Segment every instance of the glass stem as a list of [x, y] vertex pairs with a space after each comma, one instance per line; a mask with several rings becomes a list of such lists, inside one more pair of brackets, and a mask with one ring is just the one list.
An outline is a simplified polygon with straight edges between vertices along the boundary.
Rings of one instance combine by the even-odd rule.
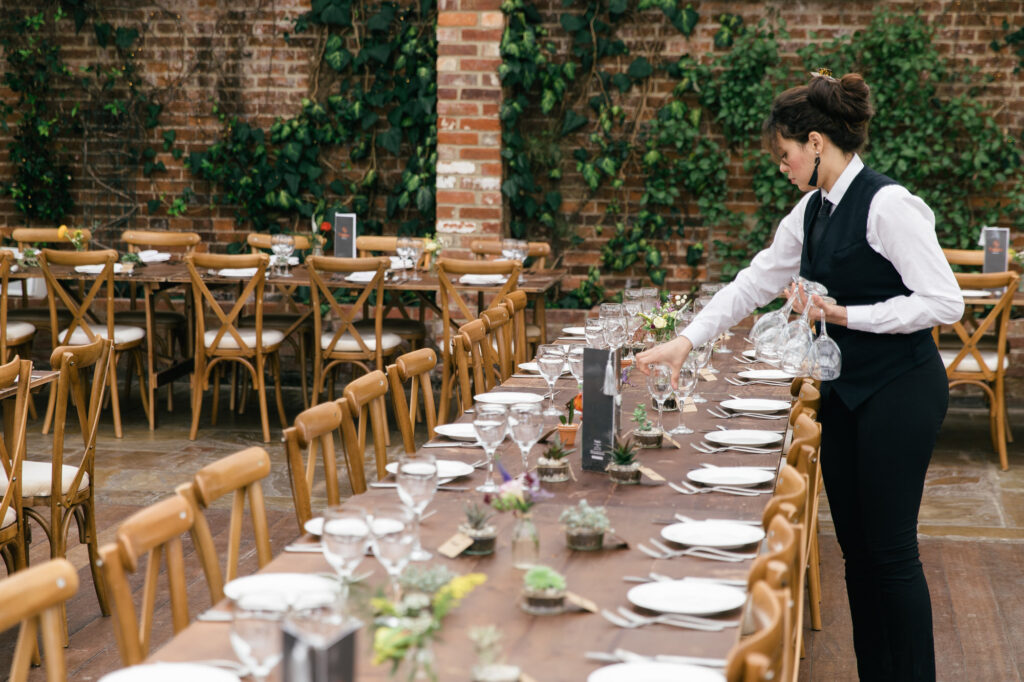
[[485, 482], [485, 486], [489, 487], [493, 485], [493, 474], [495, 450], [494, 448], [484, 450], [487, 457], [487, 474]]
[[420, 538], [421, 512], [417, 511], [413, 508], [414, 524], [414, 544], [412, 554], [417, 554], [423, 551]]
[[664, 399], [658, 401], [658, 413], [659, 419], [658, 426], [660, 431], [664, 432], [663, 417], [663, 413]]
[[523, 469], [524, 475], [528, 470], [528, 455], [532, 445], [524, 443], [520, 445], [521, 454], [522, 456]]

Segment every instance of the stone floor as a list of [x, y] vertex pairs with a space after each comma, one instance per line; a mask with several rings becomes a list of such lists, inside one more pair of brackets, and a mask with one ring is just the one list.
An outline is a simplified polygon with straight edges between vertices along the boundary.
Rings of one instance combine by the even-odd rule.
[[[921, 515], [921, 552], [932, 591], [940, 680], [1019, 680], [1018, 668], [1024, 666], [1024, 623], [1019, 618], [1024, 602], [1024, 496], [1024, 429], [1010, 448], [1011, 470], [1002, 473], [988, 441], [987, 415], [979, 401], [958, 398], [944, 425], [927, 480]], [[115, 440], [109, 420], [102, 426], [96, 466], [101, 543], [110, 540], [118, 522], [140, 507], [164, 497], [197, 468], [253, 443], [265, 446], [271, 455], [274, 470], [264, 485], [276, 553], [295, 531], [280, 430], [272, 428], [272, 443], [262, 445], [256, 406], [251, 403], [244, 415], [231, 414], [223, 404], [217, 427], [210, 426], [208, 400], [197, 442], [187, 440], [188, 394], [182, 386], [176, 393], [176, 412], [161, 414], [161, 427], [150, 433], [137, 400], [125, 401], [126, 437]], [[821, 521], [825, 629], [807, 635], [807, 658], [802, 663], [801, 680], [835, 680], [856, 679], [840, 556], [824, 499]], [[100, 618], [83, 549], [72, 538], [69, 558], [81, 569], [82, 587], [69, 609], [72, 633], [68, 659], [77, 661], [69, 678], [94, 680], [117, 665], [116, 648], [108, 620]], [[47, 459], [50, 438], [38, 434], [38, 421], [29, 438], [29, 459]], [[9, 634], [0, 638], [0, 670], [5, 670], [13, 641]], [[46, 542], [36, 532], [32, 552], [33, 562], [44, 559]], [[291, 418], [302, 408], [298, 393], [288, 393], [286, 403]], [[1024, 424], [1023, 406], [1011, 411], [1011, 424]], [[41, 671], [36, 669], [31, 679], [44, 679]]]

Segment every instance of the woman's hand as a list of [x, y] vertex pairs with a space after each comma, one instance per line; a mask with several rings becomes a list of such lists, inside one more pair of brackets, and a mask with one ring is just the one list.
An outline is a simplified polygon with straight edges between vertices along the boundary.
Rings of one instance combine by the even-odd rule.
[[641, 353], [636, 356], [636, 366], [644, 375], [649, 374], [649, 364], [657, 362], [667, 364], [671, 369], [671, 383], [674, 388], [678, 388], [678, 379], [680, 370], [692, 349], [692, 343], [684, 336], [678, 336], [673, 340], [656, 346]]
[[848, 320], [846, 307], [824, 301], [821, 296], [815, 295], [808, 297], [801, 284], [799, 287], [789, 287], [786, 292], [788, 298], [795, 297], [793, 309], [796, 313], [801, 314], [808, 303], [809, 297], [810, 305], [816, 309], [811, 311], [809, 317], [811, 324], [821, 318], [819, 311], [824, 310], [827, 323], [846, 326]]

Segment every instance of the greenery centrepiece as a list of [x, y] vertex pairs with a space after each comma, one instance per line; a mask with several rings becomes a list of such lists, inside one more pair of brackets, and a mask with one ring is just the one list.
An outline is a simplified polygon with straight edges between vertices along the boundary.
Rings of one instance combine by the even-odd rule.
[[604, 507], [592, 507], [583, 498], [577, 505], [564, 508], [558, 520], [565, 526], [568, 546], [572, 549], [588, 551], [601, 549], [603, 545], [603, 534], [610, 529], [610, 522]]

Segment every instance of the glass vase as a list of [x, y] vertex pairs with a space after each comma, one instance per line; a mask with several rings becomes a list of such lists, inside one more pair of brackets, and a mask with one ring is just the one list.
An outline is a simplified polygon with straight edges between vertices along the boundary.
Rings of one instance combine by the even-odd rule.
[[517, 513], [515, 524], [512, 531], [512, 551], [513, 563], [516, 568], [525, 570], [537, 565], [539, 558], [539, 537], [530, 513]]
[[412, 646], [407, 650], [403, 659], [395, 670], [392, 679], [404, 682], [437, 682], [438, 676], [432, 640], [427, 638], [418, 646]]

